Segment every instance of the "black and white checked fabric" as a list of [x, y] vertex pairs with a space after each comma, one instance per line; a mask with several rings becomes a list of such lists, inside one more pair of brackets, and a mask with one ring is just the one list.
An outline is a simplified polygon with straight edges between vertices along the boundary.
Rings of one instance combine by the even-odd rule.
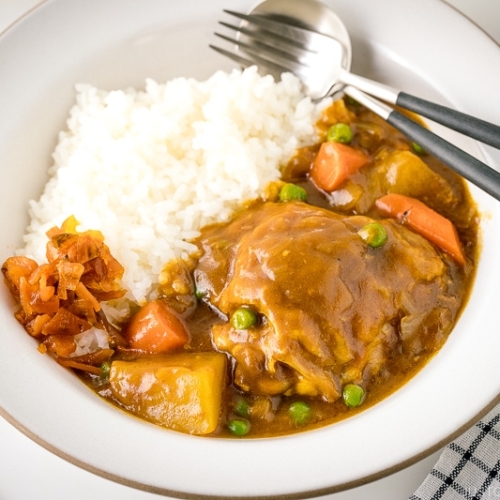
[[417, 491], [408, 500], [500, 500], [500, 403], [474, 426], [446, 447], [440, 457], [438, 461]]

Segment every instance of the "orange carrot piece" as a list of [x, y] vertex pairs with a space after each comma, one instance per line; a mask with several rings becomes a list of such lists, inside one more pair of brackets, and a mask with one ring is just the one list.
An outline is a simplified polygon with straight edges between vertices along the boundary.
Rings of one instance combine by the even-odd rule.
[[406, 225], [452, 256], [459, 264], [464, 265], [466, 261], [465, 255], [456, 229], [452, 222], [430, 208], [419, 200], [404, 195], [391, 193], [380, 198], [376, 202], [376, 206], [384, 215], [396, 218], [401, 223]]
[[129, 342], [131, 348], [141, 350], [153, 354], [164, 353], [176, 350], [188, 342], [189, 336], [187, 328], [184, 322], [176, 312], [167, 306], [165, 302], [161, 300], [153, 300], [141, 308], [131, 319], [125, 328], [124, 335]]
[[326, 191], [332, 191], [338, 188], [343, 181], [356, 172], [362, 167], [369, 162], [369, 157], [363, 152], [345, 144], [334, 142], [323, 142], [311, 168], [311, 177], [317, 187]]

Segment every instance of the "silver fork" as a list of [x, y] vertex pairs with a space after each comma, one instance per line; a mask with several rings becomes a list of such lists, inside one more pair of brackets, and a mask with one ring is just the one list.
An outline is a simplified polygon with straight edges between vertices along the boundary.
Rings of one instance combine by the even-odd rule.
[[225, 9], [224, 12], [241, 20], [240, 26], [221, 21], [219, 24], [235, 32], [237, 37], [232, 37], [219, 33], [214, 34], [220, 38], [233, 44], [233, 50], [228, 50], [212, 45], [210, 47], [220, 53], [236, 62], [245, 68], [256, 64], [263, 67], [277, 79], [285, 72], [290, 72], [299, 77], [303, 84], [306, 92], [312, 99], [320, 99], [330, 94], [335, 76], [330, 70], [335, 68], [332, 63], [332, 56], [336, 61], [339, 57], [343, 64], [351, 64], [346, 59], [346, 49], [338, 40], [303, 27], [292, 25], [289, 20], [279, 20], [260, 15], [247, 15]]
[[342, 68], [343, 64], [350, 65], [350, 60], [346, 64], [347, 48], [334, 38], [291, 23], [289, 19], [275, 18], [255, 14], [251, 15], [225, 10], [224, 12], [241, 20], [241, 25], [237, 26], [226, 22], [219, 23], [237, 33], [235, 37], [214, 33], [219, 37], [232, 45], [230, 49], [209, 45], [214, 50], [245, 67], [256, 65], [279, 80], [282, 72], [292, 72], [303, 82], [306, 93], [314, 99], [318, 99], [340, 90], [367, 107], [468, 180], [500, 201], [500, 173], [472, 156], [436, 135], [399, 112], [367, 94], [371, 93], [387, 102], [416, 112], [448, 127], [500, 149], [500, 127], [476, 118], [404, 93], [390, 87], [350, 73]]

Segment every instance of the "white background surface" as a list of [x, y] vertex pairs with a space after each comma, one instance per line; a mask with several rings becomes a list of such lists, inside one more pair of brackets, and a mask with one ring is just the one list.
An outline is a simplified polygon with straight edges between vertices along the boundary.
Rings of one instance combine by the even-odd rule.
[[[111, 482], [68, 463], [33, 442], [0, 417], [0, 500], [23, 500], [27, 499], [40, 500], [85, 500], [89, 499], [152, 500], [166, 498], [154, 494], [137, 490]], [[440, 454], [437, 453], [404, 470], [386, 478], [352, 490], [322, 497], [325, 500], [404, 500], [418, 487]], [[454, 6], [487, 32], [500, 44], [500, 0], [450, 0], [447, 2]], [[33, 6], [37, 4], [39, 0], [0, 0], [0, 32]]]

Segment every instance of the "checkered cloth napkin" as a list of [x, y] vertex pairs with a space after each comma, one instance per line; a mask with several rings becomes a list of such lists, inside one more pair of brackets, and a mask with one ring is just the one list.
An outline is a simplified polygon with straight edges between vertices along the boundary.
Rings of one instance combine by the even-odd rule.
[[446, 447], [440, 457], [438, 461], [417, 491], [408, 500], [500, 500], [500, 403], [474, 426]]

